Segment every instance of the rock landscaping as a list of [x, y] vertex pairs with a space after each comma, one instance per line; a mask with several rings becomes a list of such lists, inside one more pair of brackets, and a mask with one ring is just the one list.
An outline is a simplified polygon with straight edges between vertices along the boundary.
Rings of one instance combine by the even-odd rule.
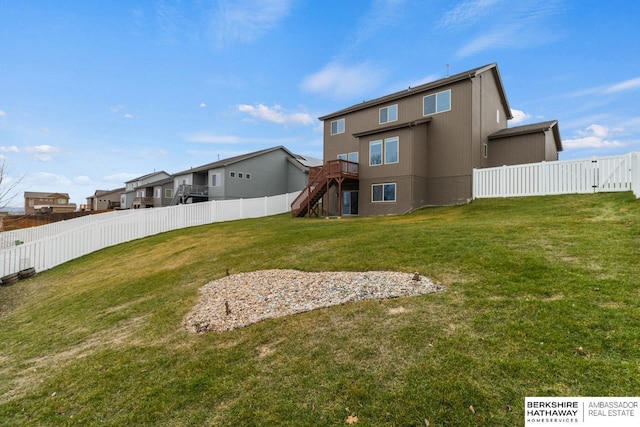
[[328, 272], [310, 273], [293, 270], [263, 270], [232, 275], [210, 282], [201, 288], [201, 297], [196, 307], [185, 319], [185, 327], [190, 331], [198, 333], [209, 331], [228, 331], [246, 326], [263, 320], [366, 299], [383, 299], [431, 293], [443, 291], [444, 287], [417, 273], [404, 273], [379, 271], [361, 272]]

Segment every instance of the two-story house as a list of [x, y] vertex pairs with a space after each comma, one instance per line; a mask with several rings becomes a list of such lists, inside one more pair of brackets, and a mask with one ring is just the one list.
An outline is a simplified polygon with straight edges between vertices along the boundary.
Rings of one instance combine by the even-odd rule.
[[[121, 193], [120, 200], [120, 208], [124, 209], [135, 208], [160, 207], [165, 205], [163, 202], [164, 194], [158, 191], [158, 187], [162, 188], [162, 185], [166, 185], [171, 182], [166, 180], [172, 176], [165, 171], [161, 171], [144, 175], [128, 181], [125, 184], [125, 190]], [[164, 184], [159, 183], [164, 181]]]
[[69, 203], [70, 197], [68, 193], [27, 192], [24, 192], [24, 209], [25, 215], [33, 215], [37, 213], [61, 213], [76, 212], [76, 203]]
[[294, 154], [282, 146], [274, 147], [221, 160], [173, 174], [175, 194], [173, 204], [178, 204], [217, 200], [263, 197], [295, 192], [299, 191], [307, 185], [309, 166], [321, 165], [323, 161]]
[[120, 208], [121, 194], [125, 191], [124, 187], [112, 190], [96, 190], [93, 196], [87, 197], [86, 200], [85, 211], [95, 211], [110, 210]]
[[[557, 160], [562, 147], [557, 121], [507, 128], [507, 122], [512, 116], [497, 64], [491, 64], [355, 105], [319, 118], [324, 122], [324, 167], [310, 171], [310, 182], [292, 206], [293, 214], [299, 216], [315, 214], [332, 215], [379, 215], [404, 213], [424, 206], [461, 204], [471, 201], [473, 168]], [[321, 213], [317, 208], [322, 203]]]

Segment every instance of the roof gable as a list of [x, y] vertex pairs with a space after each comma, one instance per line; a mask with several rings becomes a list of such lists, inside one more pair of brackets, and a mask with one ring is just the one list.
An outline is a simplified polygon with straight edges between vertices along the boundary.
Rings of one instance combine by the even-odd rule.
[[557, 151], [562, 151], [563, 149], [557, 120], [536, 123], [503, 129], [488, 136], [488, 140], [493, 140], [515, 136], [531, 134], [539, 132], [543, 132], [552, 131], [554, 135], [556, 147]]
[[431, 91], [465, 80], [473, 78], [485, 72], [490, 71], [494, 74], [500, 97], [508, 115], [508, 119], [513, 118], [511, 112], [497, 64], [492, 63], [437, 80], [420, 85], [415, 87], [400, 91], [368, 101], [363, 102], [327, 115], [318, 118], [322, 121], [378, 105], [383, 104], [423, 92]]
[[174, 176], [183, 175], [195, 172], [201, 172], [217, 168], [221, 168], [249, 159], [275, 151], [280, 150], [284, 151], [290, 158], [295, 158], [296, 156], [283, 146], [274, 147], [257, 151], [228, 158], [186, 170], [174, 174]]
[[36, 192], [24, 192], [24, 197], [27, 198], [50, 198], [63, 197], [69, 199], [70, 197], [68, 193], [58, 193]]

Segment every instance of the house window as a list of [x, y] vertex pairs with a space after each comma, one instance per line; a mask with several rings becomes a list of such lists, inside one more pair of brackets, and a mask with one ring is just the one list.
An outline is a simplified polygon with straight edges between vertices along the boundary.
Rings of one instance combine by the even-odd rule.
[[488, 157], [488, 146], [485, 142], [483, 145], [483, 157], [486, 158]]
[[500, 123], [500, 110], [496, 110], [496, 117], [497, 123]]
[[162, 193], [160, 188], [156, 189], [155, 190], [155, 196], [153, 197], [157, 198], [161, 198], [161, 193]]
[[350, 152], [352, 153], [348, 153], [347, 160], [354, 163], [358, 163], [358, 152]]
[[230, 177], [233, 178], [235, 178], [236, 174], [236, 173], [235, 171], [231, 171], [230, 173]]
[[249, 173], [245, 173], [245, 179], [249, 179], [247, 180], [251, 179], [251, 174]]
[[341, 119], [335, 120], [331, 122], [331, 135], [333, 135], [340, 134], [345, 132], [345, 120], [346, 119], [342, 118]]
[[66, 200], [62, 198], [58, 199], [58, 204], [66, 204]]
[[396, 183], [385, 183], [383, 184], [372, 184], [372, 202], [396, 202]]
[[390, 106], [379, 109], [379, 123], [382, 124], [397, 121], [398, 118], [397, 113], [397, 104], [395, 104]]
[[172, 198], [173, 196], [173, 189], [165, 189], [165, 198]]
[[338, 154], [337, 157], [338, 160], [347, 160], [347, 154], [345, 153], [343, 154]]
[[398, 163], [399, 161], [399, 141], [398, 137], [389, 138], [385, 139], [385, 149], [384, 147], [385, 161], [384, 159], [385, 164]]
[[375, 141], [370, 141], [370, 166], [381, 165], [382, 163], [382, 140]]
[[382, 165], [384, 160], [384, 164], [391, 164], [399, 162], [399, 137], [393, 137], [384, 139], [384, 157], [383, 154], [383, 140], [370, 141], [370, 166]]
[[429, 115], [447, 111], [451, 110], [451, 90], [446, 90], [438, 93], [426, 96], [423, 99], [423, 115]]
[[221, 174], [219, 173], [215, 173], [211, 175], [212, 186], [215, 187], [220, 186], [221, 184]]
[[238, 172], [238, 178], [241, 179], [245, 176], [243, 174], [242, 172]]

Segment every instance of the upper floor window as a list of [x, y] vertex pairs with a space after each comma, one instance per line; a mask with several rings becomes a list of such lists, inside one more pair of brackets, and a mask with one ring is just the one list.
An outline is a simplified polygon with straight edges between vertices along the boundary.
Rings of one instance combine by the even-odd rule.
[[346, 153], [338, 154], [337, 157], [338, 160], [345, 160], [351, 162], [358, 163], [358, 152], [349, 152], [351, 153]]
[[398, 117], [397, 110], [397, 103], [388, 107], [380, 108], [379, 113], [379, 123], [382, 124], [397, 121]]
[[426, 96], [423, 99], [423, 115], [429, 115], [451, 110], [451, 90], [446, 90], [438, 93]]
[[331, 122], [331, 135], [333, 135], [340, 134], [345, 132], [345, 120], [346, 119], [342, 118], [341, 119], [335, 120]]
[[219, 173], [213, 173], [211, 176], [211, 185], [214, 187], [220, 186], [221, 184], [221, 174]]
[[[382, 140], [370, 141], [370, 161], [369, 165], [373, 166], [385, 164], [399, 163], [399, 137], [392, 137]], [[384, 151], [383, 148], [383, 141], [384, 143]]]
[[399, 141], [398, 137], [389, 138], [385, 139], [385, 151], [384, 156], [385, 160], [385, 164], [395, 163], [399, 163]]
[[369, 166], [382, 165], [382, 140], [375, 141], [370, 141], [370, 161]]

